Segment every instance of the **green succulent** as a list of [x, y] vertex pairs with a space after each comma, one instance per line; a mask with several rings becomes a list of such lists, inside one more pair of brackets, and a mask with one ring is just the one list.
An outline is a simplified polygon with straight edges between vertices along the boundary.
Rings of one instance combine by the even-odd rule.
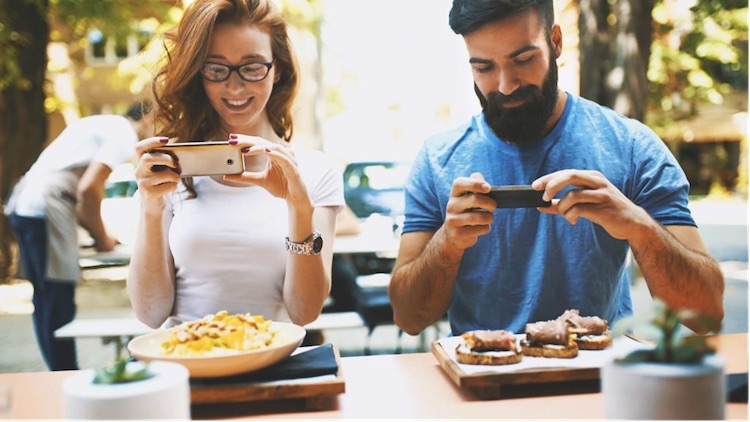
[[140, 362], [133, 362], [129, 364], [128, 359], [119, 359], [110, 367], [98, 367], [94, 368], [95, 376], [93, 384], [116, 384], [132, 382], [147, 379], [153, 376], [149, 369], [147, 364]]
[[630, 316], [617, 321], [613, 326], [613, 336], [620, 336], [630, 331], [634, 328], [638, 328], [641, 335], [656, 342], [655, 347], [651, 349], [633, 351], [617, 362], [655, 362], [685, 364], [691, 364], [700, 363], [705, 356], [716, 352], [708, 345], [704, 336], [696, 335], [691, 335], [685, 330], [680, 330], [680, 324], [689, 320], [701, 323], [706, 332], [713, 333], [720, 331], [721, 327], [720, 321], [692, 310], [671, 310], [662, 300], [654, 299], [654, 311], [652, 316]]

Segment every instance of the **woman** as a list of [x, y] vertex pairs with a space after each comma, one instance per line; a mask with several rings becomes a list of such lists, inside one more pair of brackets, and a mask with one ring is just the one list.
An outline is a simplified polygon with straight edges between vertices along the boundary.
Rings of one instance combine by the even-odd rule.
[[[293, 128], [290, 108], [297, 90], [298, 70], [290, 45], [285, 23], [269, 0], [197, 0], [188, 7], [167, 51], [168, 61], [156, 76], [153, 89], [164, 136], [139, 141], [136, 150], [140, 157], [136, 172], [142, 208], [128, 280], [128, 291], [137, 317], [151, 327], [169, 326], [222, 310], [232, 313], [250, 313], [271, 319], [304, 325], [316, 319], [330, 290], [332, 251], [336, 214], [344, 205], [342, 175], [320, 152], [290, 145]], [[226, 140], [244, 153], [245, 172], [240, 175], [185, 178], [172, 171], [153, 171], [156, 165], [180, 167], [169, 155], [147, 152], [167, 142], [169, 137], [178, 142]]]

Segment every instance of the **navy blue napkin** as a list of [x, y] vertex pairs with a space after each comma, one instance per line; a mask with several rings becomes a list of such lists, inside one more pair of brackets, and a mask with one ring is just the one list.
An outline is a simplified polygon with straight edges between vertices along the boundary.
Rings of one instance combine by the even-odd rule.
[[312, 377], [338, 373], [338, 366], [332, 344], [325, 344], [289, 357], [273, 365], [257, 371], [225, 377], [196, 379], [191, 379], [191, 385], [209, 385], [258, 382]]

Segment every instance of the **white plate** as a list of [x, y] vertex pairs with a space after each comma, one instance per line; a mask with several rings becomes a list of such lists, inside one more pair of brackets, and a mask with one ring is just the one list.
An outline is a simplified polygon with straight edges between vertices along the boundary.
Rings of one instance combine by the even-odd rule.
[[168, 361], [182, 364], [188, 368], [191, 377], [196, 378], [219, 377], [233, 375], [258, 370], [278, 362], [289, 356], [301, 343], [305, 336], [305, 329], [292, 323], [272, 322], [270, 329], [279, 331], [272, 345], [266, 348], [217, 356], [183, 356], [165, 355], [161, 346], [162, 342], [168, 340], [172, 329], [162, 330], [139, 336], [129, 342], [128, 349], [133, 357], [142, 361]]

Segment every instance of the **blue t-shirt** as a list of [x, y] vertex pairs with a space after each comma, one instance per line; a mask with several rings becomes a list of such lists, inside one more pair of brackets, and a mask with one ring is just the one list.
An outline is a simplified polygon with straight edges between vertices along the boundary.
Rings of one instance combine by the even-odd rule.
[[[418, 155], [406, 184], [404, 233], [419, 231], [436, 232], [445, 222], [447, 204], [454, 179], [479, 171], [491, 185], [527, 185], [539, 177], [563, 169], [597, 170], [634, 203], [643, 208], [662, 225], [695, 225], [688, 208], [688, 181], [673, 155], [655, 133], [643, 124], [583, 98], [568, 94], [566, 106], [557, 126], [540, 142], [527, 146], [516, 146], [500, 140], [487, 125], [483, 114], [476, 115], [466, 126], [427, 139]], [[633, 313], [626, 260], [629, 247], [627, 241], [615, 239], [600, 226], [582, 218], [573, 226], [561, 216], [541, 213], [534, 208], [496, 209], [490, 233], [480, 236], [476, 244], [465, 251], [458, 273], [448, 314], [453, 335], [476, 329], [503, 329], [518, 333], [523, 331], [527, 322], [555, 319], [567, 309], [576, 308], [585, 316], [599, 316], [611, 322]], [[561, 197], [570, 187], [556, 196]]]

